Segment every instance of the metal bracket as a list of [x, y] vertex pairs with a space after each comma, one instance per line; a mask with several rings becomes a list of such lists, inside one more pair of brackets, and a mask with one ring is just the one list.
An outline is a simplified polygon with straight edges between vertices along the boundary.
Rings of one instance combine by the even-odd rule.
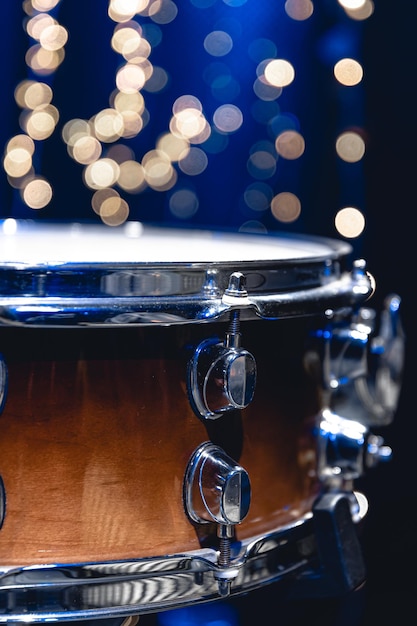
[[366, 572], [361, 548], [351, 511], [351, 503], [347, 494], [339, 493], [326, 493], [318, 499], [313, 508], [313, 523], [319, 559], [318, 568], [305, 571], [298, 577], [290, 595], [298, 598], [314, 598], [337, 597], [357, 589], [365, 582]]

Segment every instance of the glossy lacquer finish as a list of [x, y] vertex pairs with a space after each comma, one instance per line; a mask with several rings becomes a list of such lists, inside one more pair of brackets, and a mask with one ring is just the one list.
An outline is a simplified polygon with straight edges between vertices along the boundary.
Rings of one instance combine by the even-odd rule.
[[225, 324], [219, 323], [133, 328], [54, 328], [0, 327], [0, 351], [8, 369], [6, 397], [0, 417], [0, 471], [6, 496], [5, 515], [0, 534], [0, 565], [5, 567], [55, 563], [100, 562], [182, 553], [211, 545], [214, 530], [210, 524], [194, 524], [184, 510], [183, 485], [187, 464], [194, 450], [204, 441], [212, 441], [243, 466], [250, 476], [252, 498], [248, 515], [236, 529], [237, 540], [251, 539], [302, 519], [310, 510], [318, 490], [314, 420], [320, 405], [319, 390], [304, 369], [305, 344], [312, 320], [302, 318], [273, 321], [256, 320], [242, 323], [242, 344], [256, 357], [257, 383], [253, 401], [247, 408], [230, 412], [213, 421], [199, 419], [191, 407], [187, 387], [187, 366], [199, 341], [214, 335], [224, 336]]

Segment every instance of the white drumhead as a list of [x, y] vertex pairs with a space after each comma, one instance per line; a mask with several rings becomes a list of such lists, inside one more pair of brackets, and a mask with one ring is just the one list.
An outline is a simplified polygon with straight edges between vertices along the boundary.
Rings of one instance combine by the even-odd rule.
[[122, 226], [116, 227], [77, 223], [47, 224], [8, 219], [0, 223], [0, 264], [11, 266], [37, 266], [87, 263], [85, 264], [150, 263], [196, 264], [259, 261], [282, 261], [331, 258], [350, 252], [350, 246], [341, 242], [294, 236], [233, 233], [197, 230], [185, 230], [149, 227], [137, 222], [129, 222]]
[[[87, 223], [47, 223], [7, 219], [0, 223], [0, 325], [90, 326], [144, 324], [177, 324], [216, 320], [228, 316], [233, 307], [244, 308], [244, 318], [278, 319], [282, 317], [308, 315], [334, 307], [346, 307], [370, 294], [367, 278], [359, 273], [349, 276], [344, 272], [342, 258], [351, 252], [350, 245], [336, 240], [284, 234], [254, 234], [155, 227], [132, 221], [118, 227]], [[236, 280], [240, 281], [237, 296], [233, 291], [236, 287]]]

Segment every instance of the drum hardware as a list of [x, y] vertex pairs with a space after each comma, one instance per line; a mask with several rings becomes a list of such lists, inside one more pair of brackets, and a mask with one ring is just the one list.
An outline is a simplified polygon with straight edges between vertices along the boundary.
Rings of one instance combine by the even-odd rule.
[[231, 543], [234, 538], [234, 527], [243, 521], [249, 510], [251, 491], [249, 477], [246, 471], [240, 466], [218, 446], [206, 441], [191, 456], [185, 475], [184, 484], [184, 503], [187, 514], [195, 523], [209, 523], [216, 522], [219, 541], [219, 549], [218, 562], [220, 569], [215, 572], [215, 577], [218, 581], [220, 596], [229, 596], [231, 581], [237, 576], [238, 570], [230, 568], [231, 558]]
[[322, 495], [314, 505], [312, 514], [292, 525], [253, 540], [231, 543], [232, 567], [227, 570], [219, 563], [213, 550], [203, 549], [183, 554], [134, 561], [68, 564], [37, 567], [13, 568], [2, 572], [0, 579], [0, 622], [34, 623], [59, 620], [68, 621], [113, 616], [144, 614], [172, 608], [188, 606], [221, 598], [219, 582], [224, 575], [233, 575], [229, 589], [233, 597], [273, 582], [284, 581], [285, 598], [328, 597], [342, 595], [357, 588], [363, 581], [364, 573], [363, 562], [347, 499], [344, 494], [330, 494]]
[[[279, 319], [292, 316], [322, 314], [323, 301], [333, 310], [355, 306], [371, 295], [374, 287], [368, 274], [361, 269], [345, 270], [340, 259], [352, 251], [348, 244], [321, 238], [213, 233], [202, 231], [188, 232], [184, 246], [184, 232], [143, 226], [134, 237], [124, 228], [116, 229], [95, 225], [50, 224], [41, 226], [30, 221], [16, 220], [16, 228], [12, 235], [0, 225], [0, 323], [9, 325], [74, 327], [85, 326], [178, 324], [227, 319], [232, 309], [240, 308], [246, 319]], [[232, 268], [240, 265], [247, 282], [247, 294], [228, 284]], [[35, 242], [46, 235], [48, 248], [52, 247], [47, 261]], [[122, 243], [117, 259], [110, 253]], [[18, 280], [14, 274], [18, 267]]]
[[204, 296], [211, 298], [217, 298], [221, 296], [221, 290], [219, 286], [219, 271], [211, 268], [206, 271], [203, 285], [202, 290]]
[[246, 282], [247, 280], [245, 276], [242, 272], [233, 272], [230, 276], [228, 286], [225, 291], [222, 298], [223, 303], [233, 306], [234, 305], [241, 307], [250, 305], [251, 303], [248, 297], [248, 293], [246, 289]]
[[[44, 295], [36, 293], [25, 293], [24, 303], [19, 293], [5, 294], [0, 304], [0, 323], [9, 325], [74, 327], [85, 326], [109, 326], [115, 324], [146, 325], [166, 323], [175, 324], [220, 320], [228, 315], [232, 308], [227, 299], [214, 297], [204, 289], [205, 273], [194, 292], [180, 297], [175, 293], [159, 297], [155, 294], [148, 296], [143, 294], [133, 295], [104, 294], [100, 288], [105, 281], [105, 277], [111, 270], [101, 269], [96, 271], [98, 275], [93, 282], [78, 288], [83, 290], [79, 296], [66, 295], [84, 269], [76, 268], [72, 270], [61, 270], [59, 278], [63, 295]], [[322, 314], [322, 301], [327, 300], [330, 307], [339, 308], [346, 299], [350, 307], [373, 294], [368, 277], [354, 278], [348, 273], [337, 277], [333, 283], [321, 276], [322, 282], [296, 293], [284, 281], [283, 291], [278, 295], [260, 290], [252, 292], [244, 304], [245, 319], [261, 319], [272, 320], [295, 316]], [[279, 269], [275, 278], [279, 290], [279, 273], [285, 274], [285, 269]], [[25, 274], [32, 270], [22, 269], [20, 279], [23, 284]], [[267, 270], [263, 279], [266, 284], [269, 279]], [[51, 293], [55, 285], [50, 286]], [[233, 299], [233, 306], [238, 306]]]
[[386, 298], [379, 319], [379, 334], [375, 336], [377, 312], [367, 307], [362, 307], [352, 313], [351, 317], [340, 321], [335, 317], [331, 324], [323, 331], [317, 332], [324, 342], [323, 371], [324, 392], [327, 397], [326, 404], [345, 417], [372, 426], [385, 426], [391, 423], [398, 404], [404, 361], [404, 348], [405, 340], [399, 312], [401, 300], [398, 295], [392, 294]]
[[[0, 320], [2, 419], [0, 446], [1, 473], [7, 492], [7, 514], [0, 532], [0, 623], [63, 621], [138, 615], [236, 596], [279, 580], [286, 596], [291, 588], [297, 596], [341, 594], [361, 584], [364, 569], [354, 527], [366, 513], [365, 501], [352, 488], [356, 476], [386, 456], [383, 440], [368, 432], [369, 423], [356, 410], [360, 392], [350, 399], [350, 390], [363, 378], [373, 395], [373, 377], [363, 355], [374, 344], [357, 312], [375, 288], [362, 260], [346, 271], [345, 257], [353, 251], [348, 244], [319, 238], [188, 232], [143, 227], [137, 237], [127, 236], [125, 230], [83, 225], [74, 233], [68, 227], [19, 223], [13, 236], [0, 231]], [[316, 347], [310, 362], [319, 375], [309, 375], [305, 343], [312, 333]], [[371, 354], [381, 363], [381, 346]], [[244, 329], [245, 350], [241, 345], [240, 324]]]
[[[366, 468], [375, 467], [379, 461], [388, 461], [391, 457], [392, 451], [390, 447], [385, 445], [382, 437], [371, 434], [366, 426], [360, 422], [341, 417], [328, 409], [323, 409], [320, 415], [317, 439], [318, 444], [318, 475], [325, 489], [353, 494], [352, 487], [354, 480], [362, 476]], [[353, 497], [352, 513], [355, 514], [356, 502]]]
[[342, 595], [357, 588], [363, 582], [364, 574], [363, 558], [345, 494], [330, 493], [322, 495], [316, 502], [311, 514], [292, 525], [253, 539], [230, 544], [233, 568], [226, 569], [219, 564], [213, 549], [203, 549], [161, 558], [140, 559], [133, 561], [82, 563], [0, 568], [0, 623], [39, 623], [134, 615], [193, 605], [221, 598], [219, 580], [225, 574], [234, 576], [229, 589], [232, 597], [274, 582], [284, 581], [285, 598], [329, 597]]
[[[252, 354], [241, 347], [240, 318], [240, 309], [233, 309], [230, 313], [230, 323], [223, 342], [219, 342], [218, 338], [212, 338], [205, 340], [197, 346], [188, 368], [188, 386], [191, 403], [198, 416], [204, 419], [218, 419], [224, 412], [246, 408], [253, 398], [256, 381], [256, 363]], [[230, 275], [229, 285], [223, 296], [223, 301], [232, 306], [248, 306], [248, 293], [245, 288], [245, 276], [239, 272], [235, 272]]]
[[[384, 438], [369, 431], [371, 426], [384, 426], [391, 423], [397, 406], [404, 360], [404, 335], [399, 315], [400, 298], [394, 293], [385, 299], [379, 322], [379, 334], [376, 334], [377, 312], [369, 308], [362, 307], [341, 318], [338, 312], [327, 311], [327, 316], [331, 321], [325, 329], [313, 333], [322, 342], [321, 349], [322, 372], [316, 375], [322, 377], [323, 393], [323, 408], [318, 418], [318, 474], [325, 488], [348, 491], [354, 480], [362, 475], [365, 468], [373, 467], [381, 461], [390, 460], [392, 453], [391, 447], [384, 445]], [[357, 271], [363, 271], [363, 263], [357, 263]]]
[[313, 567], [305, 569], [297, 574], [289, 593], [292, 598], [315, 598], [338, 597], [357, 589], [366, 581], [366, 569], [359, 540], [352, 517], [352, 502], [349, 494], [334, 492], [323, 493], [313, 507], [313, 523], [318, 559]]
[[390, 460], [392, 456], [392, 451], [391, 447], [384, 444], [384, 438], [379, 435], [369, 433], [367, 443], [365, 454], [365, 463], [366, 467], [371, 468], [375, 467], [378, 463]]

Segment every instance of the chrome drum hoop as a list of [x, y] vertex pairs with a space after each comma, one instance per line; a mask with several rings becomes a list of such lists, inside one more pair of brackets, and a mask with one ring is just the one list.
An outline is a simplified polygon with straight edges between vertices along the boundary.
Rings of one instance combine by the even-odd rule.
[[[6, 234], [0, 221], [0, 324], [38, 326], [86, 326], [167, 325], [220, 320], [236, 308], [242, 309], [245, 319], [259, 318], [270, 320], [323, 313], [323, 307], [336, 309], [356, 306], [372, 295], [373, 287], [365, 269], [348, 271], [344, 267], [352, 248], [348, 243], [325, 238], [293, 235], [288, 233], [272, 234], [251, 234], [202, 231], [182, 231], [144, 226], [136, 223], [129, 223], [124, 230], [89, 224], [28, 224], [23, 221], [17, 223], [16, 234]], [[224, 298], [230, 277], [235, 271], [245, 276], [247, 298]]]
[[[314, 589], [321, 576], [323, 543], [331, 544], [335, 537], [326, 520], [322, 534], [318, 529], [314, 506], [312, 511], [294, 522], [261, 536], [232, 544], [230, 565], [224, 568], [218, 564], [218, 552], [212, 549], [202, 549], [180, 554], [129, 561], [98, 562], [3, 568], [0, 572], [0, 623], [40, 623], [54, 621], [68, 621], [148, 614], [222, 599], [225, 579], [229, 581], [228, 597], [241, 595], [271, 583], [286, 580], [293, 588], [294, 597], [303, 597], [310, 581]], [[339, 538], [338, 545], [343, 534], [348, 544], [343, 548], [344, 556], [338, 563], [347, 579], [341, 585], [349, 584], [362, 581], [360, 569], [356, 560], [352, 572], [344, 561], [350, 551], [352, 556], [356, 547], [349, 540], [350, 531], [356, 536], [354, 526], [361, 522], [367, 513], [366, 497], [357, 492], [324, 494], [316, 500], [319, 509], [322, 503], [328, 512], [338, 507]], [[332, 588], [332, 577], [341, 575], [335, 560], [341, 558], [332, 547], [330, 557], [335, 571], [324, 572]], [[344, 508], [345, 520], [340, 517], [340, 503]]]
[[293, 525], [235, 546], [238, 551], [233, 556], [230, 567], [226, 570], [216, 564], [217, 552], [210, 549], [202, 549], [183, 554], [130, 561], [95, 563], [63, 564], [4, 569], [0, 577], [0, 623], [13, 622], [37, 623], [56, 620], [66, 621], [145, 614], [220, 599], [218, 580], [225, 576], [232, 578], [230, 596], [242, 594], [301, 571], [306, 568], [309, 561], [317, 558], [310, 514]]

